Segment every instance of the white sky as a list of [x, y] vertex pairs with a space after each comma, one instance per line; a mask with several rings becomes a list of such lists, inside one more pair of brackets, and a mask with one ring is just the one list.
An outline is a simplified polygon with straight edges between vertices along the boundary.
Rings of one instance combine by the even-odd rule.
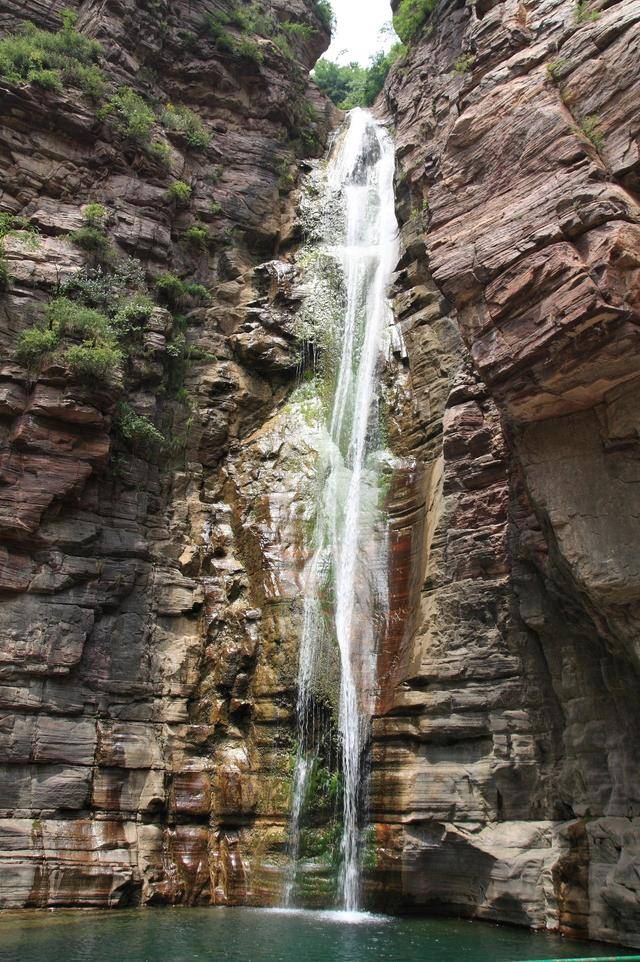
[[323, 56], [327, 59], [344, 63], [356, 61], [365, 66], [369, 63], [369, 57], [381, 49], [389, 49], [392, 39], [379, 36], [380, 28], [391, 20], [392, 13], [389, 0], [331, 0], [337, 23], [331, 46]]

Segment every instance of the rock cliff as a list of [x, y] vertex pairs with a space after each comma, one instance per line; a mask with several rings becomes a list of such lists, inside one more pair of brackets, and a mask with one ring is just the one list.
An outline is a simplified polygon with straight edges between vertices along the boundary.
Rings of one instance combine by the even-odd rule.
[[0, 610], [0, 906], [46, 906], [263, 900], [260, 877], [248, 874], [254, 851], [281, 853], [288, 811], [297, 633], [290, 611], [297, 593], [296, 514], [277, 491], [281, 465], [306, 456], [295, 438], [271, 432], [271, 447], [256, 434], [292, 389], [301, 349], [288, 320], [296, 296], [281, 255], [296, 240], [292, 198], [302, 158], [322, 150], [333, 112], [307, 77], [310, 68], [329, 41], [329, 23], [314, 0], [259, 5], [102, 2], [76, 5], [4, 2], [0, 8], [1, 192], [2, 252], [0, 414], [2, 432]]
[[[0, 2], [0, 245], [0, 459], [0, 906], [271, 903], [281, 892], [295, 744], [293, 722], [302, 571], [315, 455], [304, 394], [294, 393], [303, 347], [296, 317], [305, 294], [291, 256], [302, 238], [296, 210], [298, 176], [321, 151], [337, 118], [307, 76], [329, 39], [323, 5], [310, 0], [274, 0], [259, 4], [147, 2], [18, 3]], [[374, 723], [371, 800], [377, 847], [366, 874], [370, 902], [555, 928], [582, 936], [640, 945], [640, 900], [638, 430], [640, 227], [638, 120], [640, 9], [637, 1], [584, 4], [561, 0], [443, 1], [388, 78], [382, 106], [397, 126], [397, 204], [404, 249], [392, 294], [403, 340], [385, 374], [390, 444], [403, 462], [388, 491], [391, 616], [379, 659], [380, 692]]]
[[386, 103], [397, 125], [397, 188], [405, 251], [397, 278], [396, 302], [418, 413], [402, 433], [407, 449], [426, 464], [426, 534], [407, 533], [407, 549], [425, 560], [417, 624], [409, 624], [385, 654], [386, 672], [375, 730], [373, 805], [381, 854], [371, 882], [374, 892], [394, 882], [400, 903], [561, 930], [640, 945], [640, 820], [638, 680], [638, 349], [640, 238], [638, 113], [640, 12], [638, 3], [440, 3], [387, 84]]

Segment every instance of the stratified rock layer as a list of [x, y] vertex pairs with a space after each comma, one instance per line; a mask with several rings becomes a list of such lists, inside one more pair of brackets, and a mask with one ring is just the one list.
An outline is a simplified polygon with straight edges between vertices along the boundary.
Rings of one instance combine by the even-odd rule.
[[[295, 300], [287, 261], [271, 261], [293, 241], [293, 196], [300, 157], [321, 146], [332, 121], [331, 109], [308, 78], [309, 69], [330, 39], [313, 0], [269, 3], [271, 16], [300, 25], [286, 46], [258, 36], [247, 57], [208, 35], [201, 18], [229, 10], [226, 3], [79, 3], [6, 3], [0, 5], [0, 28], [10, 33], [27, 17], [46, 29], [59, 29], [61, 8], [78, 7], [78, 29], [102, 43], [104, 73], [112, 88], [130, 86], [160, 110], [169, 102], [194, 110], [212, 137], [210, 147], [194, 151], [180, 134], [169, 135], [168, 170], [70, 83], [61, 92], [1, 79], [0, 212], [24, 217], [39, 236], [11, 233], [3, 241], [11, 285], [0, 296], [0, 429], [2, 434], [0, 502], [0, 906], [114, 906], [141, 902], [194, 904], [274, 899], [268, 867], [263, 877], [252, 871], [255, 851], [281, 859], [289, 802], [297, 626], [294, 608], [300, 565], [297, 507], [285, 504], [292, 488], [277, 490], [285, 459], [309, 460], [293, 433], [248, 441], [273, 414], [295, 383], [301, 348], [289, 323]], [[180, 393], [167, 382], [178, 349], [169, 312], [157, 307], [144, 329], [144, 346], [124, 384], [102, 392], [73, 380], [62, 364], [47, 364], [36, 377], [12, 360], [16, 339], [66, 281], [90, 260], [70, 239], [88, 201], [105, 205], [114, 263], [132, 255], [150, 284], [167, 269], [212, 291], [211, 307], [190, 309], [185, 322], [188, 367]], [[163, 428], [172, 442], [159, 457], [124, 448], [113, 429], [115, 404], [122, 396], [133, 409]], [[209, 234], [206, 244], [186, 244], [185, 230], [196, 221]], [[182, 206], [167, 194], [175, 179], [189, 185], [192, 194]]]
[[425, 559], [419, 618], [384, 656], [394, 670], [386, 673], [375, 730], [372, 802], [381, 853], [369, 883], [373, 896], [392, 887], [400, 904], [561, 930], [640, 946], [640, 745], [638, 621], [639, 280], [640, 246], [638, 99], [640, 92], [640, 6], [635, 2], [584, 5], [545, 0], [531, 3], [440, 3], [427, 28], [392, 74], [385, 97], [397, 124], [398, 192], [405, 250], [397, 281], [397, 313], [405, 339], [418, 414], [400, 428], [406, 449], [426, 464]]

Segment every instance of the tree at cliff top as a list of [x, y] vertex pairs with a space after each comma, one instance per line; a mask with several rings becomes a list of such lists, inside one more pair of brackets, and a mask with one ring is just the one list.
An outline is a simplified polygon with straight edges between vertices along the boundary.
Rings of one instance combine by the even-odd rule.
[[371, 106], [382, 89], [387, 76], [392, 66], [404, 54], [405, 50], [403, 43], [396, 43], [386, 55], [381, 51], [372, 57], [368, 67], [362, 67], [356, 63], [342, 66], [334, 62], [322, 59], [316, 65], [313, 76], [320, 89], [340, 108], [346, 110], [359, 106]]

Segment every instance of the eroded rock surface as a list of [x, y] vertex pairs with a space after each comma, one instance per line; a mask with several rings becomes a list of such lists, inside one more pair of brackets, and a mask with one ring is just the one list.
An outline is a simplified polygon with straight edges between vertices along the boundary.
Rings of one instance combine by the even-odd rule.
[[[62, 8], [76, 9], [78, 30], [100, 42], [108, 90], [96, 103], [71, 82], [61, 91], [1, 79], [0, 212], [24, 219], [2, 241], [10, 286], [0, 293], [0, 428], [2, 435], [0, 489], [0, 907], [269, 901], [269, 879], [253, 876], [252, 852], [273, 848], [280, 859], [289, 804], [291, 729], [297, 634], [294, 607], [300, 563], [296, 511], [278, 490], [282, 459], [306, 460], [291, 436], [251, 441], [294, 386], [301, 348], [289, 321], [296, 304], [286, 251], [295, 239], [294, 205], [300, 158], [321, 151], [333, 114], [307, 74], [328, 41], [328, 29], [311, 0], [264, 4], [272, 20], [244, 51], [211, 38], [202, 21], [226, 13], [227, 3], [87, 3], [0, 4], [0, 30], [9, 34], [29, 18], [41, 28], [58, 30]], [[104, 389], [80, 383], [60, 361], [46, 362], [36, 374], [17, 364], [13, 353], [20, 332], [32, 325], [67, 282], [98, 259], [73, 242], [89, 202], [104, 205], [110, 251], [104, 271], [131, 264], [157, 301], [121, 380]], [[168, 103], [186, 107], [200, 120], [210, 141], [194, 148], [184, 132], [154, 126], [152, 137], [165, 143], [164, 156], [124, 133], [116, 115], [99, 109], [122, 86], [129, 87], [160, 115]], [[152, 455], [117, 432], [122, 401], [169, 437], [163, 451]], [[199, 292], [178, 305], [157, 299], [155, 281], [167, 271], [210, 292], [210, 304], [198, 307]], [[274, 18], [301, 28], [278, 47]], [[176, 180], [189, 188], [180, 198], [169, 195]]]
[[426, 30], [394, 70], [386, 90], [386, 104], [397, 122], [398, 192], [405, 250], [397, 281], [397, 314], [404, 333], [417, 411], [400, 435], [426, 465], [427, 516], [424, 572], [418, 625], [399, 638], [376, 718], [372, 799], [381, 853], [370, 886], [387, 897], [391, 878], [399, 903], [561, 930], [600, 939], [640, 945], [638, 638], [638, 267], [640, 263], [638, 119], [640, 8], [636, 2], [582, 4], [544, 0], [532, 3], [439, 3]]

